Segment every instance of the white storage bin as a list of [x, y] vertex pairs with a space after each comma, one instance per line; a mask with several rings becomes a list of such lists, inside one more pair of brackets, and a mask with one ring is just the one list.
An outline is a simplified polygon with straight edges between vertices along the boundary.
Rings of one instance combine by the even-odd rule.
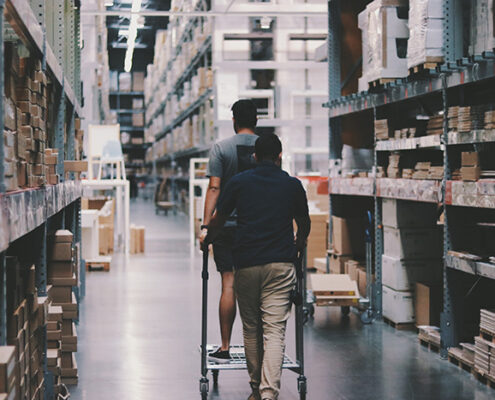
[[397, 291], [413, 291], [416, 282], [422, 282], [431, 284], [441, 282], [442, 276], [442, 263], [441, 259], [433, 260], [401, 260], [398, 258], [382, 255], [382, 283], [387, 286]]
[[401, 259], [424, 259], [440, 257], [442, 252], [441, 237], [441, 231], [437, 228], [404, 228], [400, 229], [384, 226], [384, 254], [393, 257]]
[[382, 202], [383, 225], [394, 228], [433, 227], [436, 225], [437, 217], [437, 208], [436, 204], [399, 200], [385, 198]]
[[414, 306], [414, 297], [412, 292], [396, 291], [384, 285], [382, 286], [383, 302], [383, 316], [395, 323], [410, 323], [415, 321]]

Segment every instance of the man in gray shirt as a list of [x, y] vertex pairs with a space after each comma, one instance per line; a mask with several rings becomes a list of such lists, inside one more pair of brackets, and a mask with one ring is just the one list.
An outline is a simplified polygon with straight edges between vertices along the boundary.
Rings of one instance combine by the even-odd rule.
[[[217, 142], [211, 150], [208, 168], [209, 185], [206, 194], [203, 224], [201, 228], [201, 237], [206, 237], [208, 230], [208, 225], [215, 210], [220, 193], [231, 178], [238, 173], [254, 167], [255, 163], [253, 156], [256, 139], [255, 130], [257, 122], [257, 109], [252, 100], [239, 100], [232, 106], [234, 130], [236, 134], [230, 138]], [[221, 337], [221, 346], [215, 351], [209, 354], [210, 359], [220, 363], [230, 361], [229, 351], [232, 328], [236, 313], [236, 301], [233, 286], [234, 278], [232, 249], [235, 237], [236, 217], [235, 212], [228, 218], [222, 230], [213, 243], [214, 260], [222, 278], [222, 290], [219, 307], [219, 313]]]

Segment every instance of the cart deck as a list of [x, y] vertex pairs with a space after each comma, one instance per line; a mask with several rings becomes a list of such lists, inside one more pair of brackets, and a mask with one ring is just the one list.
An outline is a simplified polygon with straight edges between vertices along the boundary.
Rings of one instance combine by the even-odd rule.
[[[207, 369], [212, 371], [215, 370], [242, 370], [247, 369], [244, 346], [242, 345], [231, 345], [230, 348], [231, 361], [227, 363], [217, 363], [208, 359], [207, 362]], [[299, 367], [299, 363], [293, 361], [289, 356], [285, 355], [283, 364], [282, 369], [288, 369], [294, 371], [298, 371]], [[213, 351], [220, 346], [209, 344], [207, 347], [207, 352], [209, 353]], [[201, 347], [199, 350], [201, 351]]]

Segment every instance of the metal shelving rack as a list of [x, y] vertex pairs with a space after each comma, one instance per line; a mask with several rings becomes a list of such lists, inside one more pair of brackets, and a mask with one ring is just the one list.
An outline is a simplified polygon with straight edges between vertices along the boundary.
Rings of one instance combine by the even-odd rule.
[[[79, 44], [80, 27], [79, 22], [80, 2], [76, 0], [56, 0], [49, 2], [38, 0], [0, 0], [0, 14], [5, 15], [5, 20], [34, 57], [41, 59], [43, 67], [54, 84], [56, 95], [55, 106], [57, 110], [53, 140], [59, 151], [59, 162], [57, 169], [61, 182], [55, 185], [6, 193], [4, 182], [4, 166], [3, 129], [0, 130], [0, 315], [0, 345], [5, 345], [7, 340], [6, 255], [11, 243], [27, 235], [33, 240], [28, 243], [38, 255], [35, 263], [36, 271], [36, 283], [39, 296], [46, 296], [47, 270], [47, 235], [49, 231], [66, 227], [74, 232], [76, 243], [81, 241], [79, 216], [81, 191], [79, 182], [72, 180], [64, 180], [64, 159], [73, 159], [74, 135], [73, 123], [76, 116], [81, 117], [80, 49]], [[46, 370], [46, 352], [44, 356], [46, 390], [45, 399], [53, 399], [53, 375]], [[5, 62], [3, 50], [0, 50], [0, 92], [4, 93], [4, 76]], [[81, 286], [77, 293], [79, 301], [84, 295], [84, 272], [81, 268]], [[4, 19], [0, 18], [0, 41], [5, 42]], [[4, 104], [0, 101], [0, 125], [3, 126]], [[65, 124], [68, 128], [67, 140], [64, 139]]]
[[[424, 96], [439, 95], [442, 103], [438, 105], [446, 116], [448, 112], [449, 100], [454, 100], [452, 91], [478, 82], [495, 80], [495, 52], [488, 52], [463, 58], [462, 49], [461, 0], [444, 0], [443, 5], [444, 63], [427, 75], [419, 76], [412, 76], [385, 84], [379, 90], [356, 93], [346, 96], [341, 96], [340, 58], [340, 0], [328, 0], [328, 42], [329, 100], [323, 106], [329, 109], [329, 138], [330, 162], [341, 159], [341, 117], [367, 112], [373, 113], [373, 119], [377, 120], [377, 110], [382, 113], [390, 107], [412, 99], [418, 99]], [[383, 197], [419, 201], [427, 201], [442, 205], [445, 218], [444, 224], [443, 309], [441, 316], [441, 348], [442, 356], [446, 356], [448, 348], [458, 345], [459, 322], [454, 305], [455, 288], [454, 284], [457, 277], [452, 276], [451, 271], [455, 270], [480, 277], [495, 279], [495, 265], [483, 262], [468, 261], [449, 255], [453, 225], [449, 218], [453, 206], [492, 208], [488, 205], [458, 204], [449, 197], [448, 189], [452, 184], [448, 150], [457, 145], [495, 142], [495, 132], [491, 130], [473, 131], [467, 134], [449, 133], [447, 119], [444, 117], [443, 134], [436, 138], [431, 137], [382, 141], [378, 142], [374, 139], [374, 168], [378, 166], [377, 158], [380, 152], [402, 150], [434, 149], [443, 152], [444, 176], [442, 182], [434, 181], [431, 193], [426, 198], [414, 197], [404, 198], [393, 186], [401, 183], [414, 184], [414, 181], [372, 177], [352, 179], [353, 186], [348, 178], [330, 178], [330, 215], [334, 206], [336, 195], [359, 196], [373, 197], [375, 217], [375, 281], [373, 288], [375, 318], [381, 318], [382, 306], [382, 271], [381, 256], [383, 252], [382, 211], [381, 202]]]
[[[129, 98], [142, 98], [144, 103], [144, 91], [122, 91], [120, 86], [118, 90], [109, 91], [110, 103], [116, 106], [111, 107], [111, 111], [117, 114], [118, 121], [120, 125], [121, 132], [128, 132], [131, 137], [131, 141], [122, 145], [123, 152], [133, 155], [131, 158], [132, 160], [139, 159], [144, 159], [145, 150], [152, 144], [144, 142], [141, 144], [132, 144], [132, 137], [144, 138], [144, 127], [134, 126], [126, 124], [123, 124], [120, 117], [124, 115], [127, 116], [139, 113], [145, 113], [145, 108], [140, 109], [126, 108], [122, 103], [122, 98], [126, 99], [124, 103], [129, 101]], [[143, 166], [141, 164], [132, 162], [126, 162], [126, 169], [137, 169]]]
[[[158, 89], [153, 92], [147, 105], [145, 127], [149, 127], [151, 123], [159, 114], [164, 113], [167, 102], [174, 96], [180, 96], [183, 92], [184, 84], [194, 76], [199, 67], [207, 67], [211, 65], [212, 49], [212, 35], [207, 35], [205, 39], [185, 70], [172, 82], [172, 90], [165, 95], [154, 109], [148, 109], [158, 94]], [[189, 165], [188, 160], [192, 157], [206, 155], [211, 146], [197, 146], [192, 148], [178, 151], [158, 157], [153, 157], [152, 161], [145, 164], [151, 171], [156, 183], [158, 179], [158, 166], [169, 166], [174, 169], [180, 165], [186, 170]], [[211, 99], [214, 94], [212, 88], [206, 90], [171, 122], [155, 135], [155, 142], [161, 140], [190, 117], [199, 112], [202, 106]], [[167, 81], [169, 73], [172, 69], [175, 61], [181, 52], [186, 42], [193, 40], [193, 32], [198, 23], [203, 22], [203, 17], [194, 17], [189, 19], [182, 33], [173, 56], [169, 61], [158, 82], [163, 83]], [[188, 176], [171, 176], [172, 201], [179, 201], [179, 190], [188, 186]], [[195, 11], [205, 10], [206, 4], [200, 0], [195, 5]]]

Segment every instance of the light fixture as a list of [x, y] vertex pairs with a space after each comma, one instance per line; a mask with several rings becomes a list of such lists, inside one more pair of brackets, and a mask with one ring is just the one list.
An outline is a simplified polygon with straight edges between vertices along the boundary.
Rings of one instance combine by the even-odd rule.
[[119, 29], [118, 34], [118, 36], [123, 36], [128, 37], [129, 35], [129, 29]]
[[125, 58], [124, 68], [126, 72], [130, 72], [132, 68], [133, 56], [137, 34], [138, 27], [139, 13], [141, 9], [142, 0], [132, 0], [131, 15], [130, 23], [129, 28], [129, 33], [127, 39], [127, 49], [126, 53]]
[[114, 2], [111, 0], [107, 0], [106, 2], [105, 0], [104, 6], [106, 7], [110, 7], [114, 6]]

